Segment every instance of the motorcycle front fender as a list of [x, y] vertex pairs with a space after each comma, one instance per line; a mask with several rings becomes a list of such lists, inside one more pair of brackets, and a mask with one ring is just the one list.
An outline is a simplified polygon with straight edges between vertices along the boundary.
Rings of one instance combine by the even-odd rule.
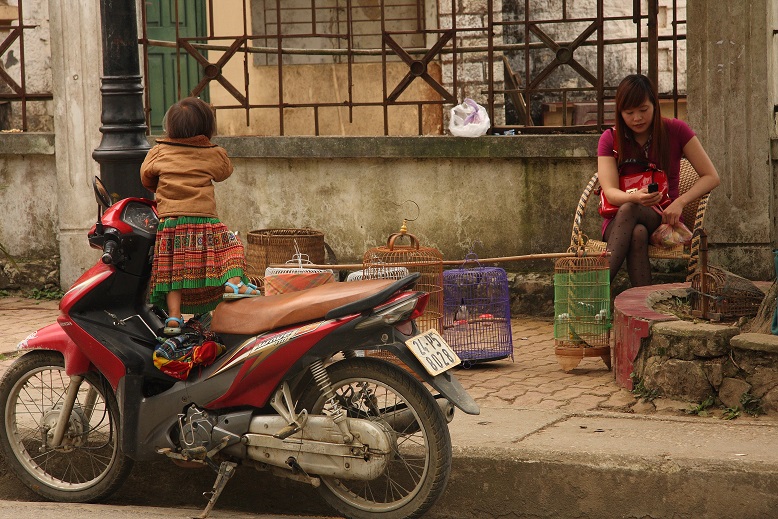
[[89, 371], [91, 364], [90, 360], [80, 351], [76, 345], [65, 332], [59, 323], [53, 323], [31, 334], [17, 345], [17, 350], [24, 352], [34, 350], [47, 350], [58, 351], [63, 355], [65, 362], [65, 371], [68, 376], [81, 375]]
[[450, 370], [442, 373], [433, 377], [429, 374], [418, 360], [408, 349], [405, 344], [397, 342], [382, 345], [381, 347], [391, 352], [410, 368], [419, 376], [453, 404], [464, 412], [471, 415], [476, 415], [480, 414], [480, 408], [473, 398], [469, 395]]

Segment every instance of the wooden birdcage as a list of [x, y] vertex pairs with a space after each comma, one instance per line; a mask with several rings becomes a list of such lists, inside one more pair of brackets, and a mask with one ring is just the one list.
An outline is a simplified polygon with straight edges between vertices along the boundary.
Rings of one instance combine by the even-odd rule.
[[465, 365], [503, 359], [509, 356], [513, 359], [513, 347], [510, 314], [510, 302], [509, 285], [506, 272], [503, 268], [481, 266], [474, 253], [470, 253], [466, 257], [462, 267], [443, 271], [443, 317], [444, 337]]
[[[719, 267], [709, 265], [706, 272], [697, 271], [692, 275], [690, 300], [693, 314], [710, 320], [733, 319], [741, 317], [752, 317], [756, 315], [764, 298], [765, 294], [751, 281]], [[703, 303], [707, 301], [707, 315], [702, 316]]]
[[[415, 289], [429, 293], [429, 301], [423, 314], [416, 321], [421, 332], [433, 328], [442, 334], [443, 330], [441, 321], [442, 313], [443, 258], [440, 251], [433, 248], [421, 246], [416, 236], [407, 232], [405, 220], [400, 231], [389, 236], [386, 246], [382, 246], [370, 249], [365, 252], [363, 259], [363, 271], [366, 279], [391, 277], [384, 273], [397, 271], [397, 267], [403, 267], [411, 273], [421, 273]], [[397, 244], [401, 239], [407, 239], [410, 243], [406, 245]]]
[[699, 230], [700, 239], [700, 255], [699, 268], [692, 275], [690, 300], [693, 316], [718, 321], [725, 319], [736, 319], [740, 317], [754, 317], [757, 313], [765, 295], [752, 281], [737, 275], [722, 268], [708, 264], [708, 253], [707, 234], [704, 229]]
[[555, 352], [558, 361], [564, 371], [569, 371], [576, 367], [584, 357], [601, 357], [609, 369], [611, 365], [610, 350], [611, 311], [610, 306], [610, 276], [608, 259], [603, 256], [577, 256], [561, 258], [555, 262], [554, 287], [554, 303], [555, 315], [554, 324]]

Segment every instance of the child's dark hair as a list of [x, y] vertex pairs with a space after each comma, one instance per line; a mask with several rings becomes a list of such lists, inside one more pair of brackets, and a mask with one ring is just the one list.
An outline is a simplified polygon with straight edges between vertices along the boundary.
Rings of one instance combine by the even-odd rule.
[[[659, 164], [661, 169], [667, 170], [669, 161], [667, 136], [662, 118], [659, 100], [653, 82], [643, 74], [633, 74], [625, 77], [619, 85], [615, 96], [616, 108], [615, 137], [618, 150], [625, 150], [619, 154], [619, 163], [628, 158], [633, 158], [638, 151], [632, 132], [626, 124], [621, 114], [622, 111], [636, 108], [648, 101], [654, 106], [654, 114], [651, 126], [652, 147], [654, 154], [653, 160]], [[628, 136], [631, 141], [626, 141]]]
[[215, 134], [215, 118], [213, 110], [209, 104], [196, 97], [186, 97], [169, 108], [163, 119], [163, 125], [166, 135], [171, 138], [188, 138], [200, 135], [203, 135], [210, 139]]

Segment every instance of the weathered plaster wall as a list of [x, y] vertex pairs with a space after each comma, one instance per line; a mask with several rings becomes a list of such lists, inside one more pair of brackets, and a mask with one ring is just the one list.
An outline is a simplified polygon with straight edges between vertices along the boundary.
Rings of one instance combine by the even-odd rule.
[[58, 204], [53, 134], [26, 133], [0, 134], [0, 206], [4, 215], [0, 219], [0, 245], [15, 261], [9, 261], [5, 253], [0, 253], [0, 289], [29, 287], [28, 288], [50, 289], [59, 286]]
[[0, 228], [0, 242], [10, 255], [21, 258], [50, 256], [58, 254], [57, 231], [57, 201], [56, 190], [51, 188], [55, 174], [53, 134], [26, 134], [10, 135], [4, 140], [4, 152], [0, 157], [0, 207], [3, 213], [2, 224]]
[[[343, 260], [357, 260], [365, 249], [381, 243], [400, 226], [403, 217], [415, 217], [415, 207], [393, 205], [412, 199], [420, 205], [419, 217], [409, 227], [427, 245], [439, 247], [447, 258], [462, 257], [477, 240], [476, 252], [483, 257], [563, 250], [567, 246], [573, 212], [581, 189], [595, 168], [596, 136], [526, 136], [473, 139], [441, 138], [276, 138], [226, 137], [219, 140], [235, 160], [236, 175], [216, 190], [224, 221], [242, 232], [262, 227], [310, 226], [322, 229]], [[770, 162], [773, 125], [772, 33], [774, 2], [717, 4], [695, 0], [689, 2], [690, 69], [689, 116], [722, 175], [723, 184], [712, 196], [706, 227], [711, 235], [712, 261], [755, 280], [773, 276], [772, 248], [774, 244], [774, 180]], [[85, 246], [85, 235], [96, 214], [89, 182], [99, 169], [90, 155], [100, 142], [99, 63], [99, 10], [97, 1], [71, 3], [49, 0], [53, 44], [52, 62], [56, 116], [56, 165], [50, 152], [21, 147], [15, 135], [0, 135], [0, 160], [8, 164], [7, 190], [1, 195], [14, 210], [0, 225], [0, 239], [9, 241], [14, 256], [51, 255], [38, 245], [58, 239], [63, 287], [68, 285], [95, 260], [95, 252]], [[57, 222], [54, 233], [28, 239], [24, 236], [46, 228], [41, 222]], [[17, 204], [33, 189], [38, 206], [27, 209]], [[591, 207], [588, 233], [596, 235], [597, 214]]]
[[99, 2], [95, 0], [88, 2], [64, 2], [49, 0], [50, 21], [53, 41], [51, 58], [54, 87], [56, 149], [56, 165], [51, 172], [51, 185], [56, 187], [59, 203], [57, 211], [61, 285], [68, 288], [100, 255], [85, 245], [85, 236], [97, 216], [91, 184], [93, 177], [99, 174], [99, 165], [92, 158], [92, 152], [100, 145], [101, 134], [99, 130], [101, 114], [100, 89], [101, 65], [101, 36]]
[[[253, 229], [309, 226], [321, 230], [341, 261], [360, 261], [365, 250], [385, 243], [389, 234], [398, 231], [403, 218], [416, 219], [407, 225], [424, 245], [439, 248], [447, 259], [461, 259], [477, 243], [475, 250], [482, 257], [565, 251], [569, 245], [573, 213], [581, 191], [596, 166], [592, 156], [596, 136], [524, 136], [520, 137], [485, 137], [482, 141], [449, 137], [399, 138], [320, 138], [315, 140], [287, 138], [244, 139], [220, 138], [233, 159], [236, 169], [232, 177], [217, 188], [220, 216], [228, 225], [244, 233]], [[600, 217], [592, 211], [592, 223], [598, 223]]]
[[[342, 262], [360, 262], [365, 249], [384, 244], [389, 234], [398, 230], [403, 218], [415, 219], [407, 225], [424, 245], [439, 248], [446, 259], [461, 259], [472, 247], [481, 258], [564, 251], [569, 244], [573, 213], [581, 191], [594, 170], [596, 135], [563, 136], [486, 137], [479, 139], [446, 137], [366, 138], [222, 137], [215, 140], [227, 149], [235, 165], [235, 174], [225, 182], [217, 185], [217, 200], [221, 217], [228, 226], [245, 234], [254, 229], [310, 226], [322, 231]], [[0, 202], [14, 217], [1, 220], [0, 240], [15, 257], [50, 257], [59, 251], [62, 255], [62, 286], [68, 286], [96, 260], [96, 252], [87, 247], [85, 237], [97, 213], [84, 171], [78, 170], [64, 176], [59, 155], [55, 166], [52, 134], [39, 136], [44, 145], [35, 145], [34, 134], [0, 134], [0, 180], [4, 188], [0, 193]], [[772, 275], [772, 261], [757, 265], [734, 257], [722, 266], [753, 279], [769, 279]], [[502, 264], [508, 271], [552, 272], [553, 263], [546, 261]], [[600, 220], [593, 205], [585, 218], [587, 235], [597, 236]], [[76, 161], [71, 152], [65, 153], [65, 159]]]
[[772, 70], [774, 1], [717, 3], [700, 0], [688, 0], [688, 24], [688, 77], [695, 79], [688, 84], [689, 122], [696, 131], [719, 172], [722, 182], [712, 196], [706, 225], [711, 243], [711, 261], [720, 265], [738, 264], [749, 278], [751, 272], [767, 273], [765, 266], [773, 264], [771, 250], [775, 242], [775, 188], [771, 149], [774, 121], [772, 93], [775, 80]]

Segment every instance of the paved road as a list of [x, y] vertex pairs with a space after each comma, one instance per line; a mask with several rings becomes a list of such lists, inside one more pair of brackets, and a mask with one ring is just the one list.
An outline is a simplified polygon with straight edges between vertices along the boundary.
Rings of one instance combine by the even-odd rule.
[[[600, 358], [587, 358], [569, 374], [560, 369], [553, 353], [553, 323], [541, 319], [521, 317], [513, 320], [514, 358], [485, 364], [455, 373], [483, 409], [479, 417], [458, 413], [450, 427], [454, 449], [454, 465], [446, 493], [424, 519], [633, 517], [730, 519], [773, 519], [778, 504], [778, 416], [747, 417], [728, 422], [715, 416], [705, 418], [684, 414], [690, 403], [661, 399], [646, 404], [618, 386]], [[164, 461], [136, 465], [133, 475], [106, 505], [93, 506], [40, 503], [0, 462], [0, 500], [0, 518], [27, 519], [54, 511], [79, 518], [186, 517], [206, 504], [201, 494], [212, 487], [214, 477], [209, 471], [186, 471]], [[217, 519], [255, 517], [254, 511], [276, 518], [293, 516], [317, 518], [333, 513], [311, 488], [243, 468], [228, 485], [212, 516]], [[31, 332], [56, 320], [57, 303], [0, 297], [0, 373], [11, 363], [16, 343]], [[145, 503], [171, 508], [134, 508]], [[31, 501], [27, 503], [8, 502], [16, 499]]]
[[[199, 517], [201, 510], [193, 509], [108, 505], [90, 505], [65, 503], [0, 501], [0, 518], [17, 519], [40, 519], [44, 517], [67, 517], [78, 519], [186, 519]], [[243, 513], [216, 509], [209, 515], [209, 519], [289, 519], [306, 517], [304, 519], [333, 519], [332, 517], [314, 516], [271, 515]]]

